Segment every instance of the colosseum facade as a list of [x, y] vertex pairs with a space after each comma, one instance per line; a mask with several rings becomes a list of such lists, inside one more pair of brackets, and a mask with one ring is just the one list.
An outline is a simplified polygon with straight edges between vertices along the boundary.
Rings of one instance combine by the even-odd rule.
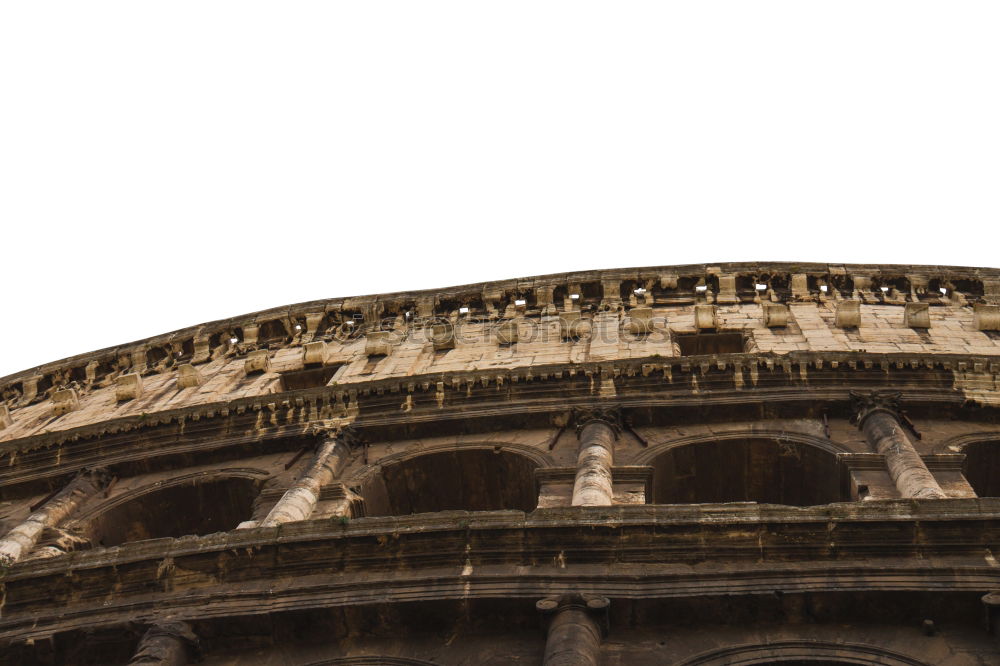
[[0, 664], [209, 664], [213, 665], [458, 664], [636, 665], [811, 664], [963, 665], [1000, 663], [1000, 390], [1000, 270], [933, 266], [744, 263], [589, 271], [422, 291], [308, 302], [214, 322], [58, 361], [0, 379]]

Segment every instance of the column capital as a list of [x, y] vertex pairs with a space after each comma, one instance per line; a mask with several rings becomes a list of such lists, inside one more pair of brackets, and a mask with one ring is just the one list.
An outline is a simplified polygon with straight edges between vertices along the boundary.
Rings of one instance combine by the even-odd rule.
[[307, 434], [315, 437], [320, 442], [331, 439], [335, 439], [341, 441], [351, 449], [355, 448], [362, 443], [359, 431], [351, 425], [347, 425], [324, 422], [316, 422], [309, 425], [307, 430]]
[[571, 416], [571, 424], [574, 426], [578, 437], [584, 427], [595, 422], [600, 422], [606, 424], [615, 433], [615, 439], [618, 439], [623, 429], [623, 424], [621, 410], [619, 406], [604, 408], [575, 408]]
[[130, 665], [147, 664], [169, 665], [186, 663], [192, 660], [201, 660], [201, 649], [198, 637], [187, 622], [176, 620], [156, 621], [149, 625], [140, 640], [136, 652], [129, 663]]
[[850, 396], [852, 407], [851, 423], [861, 428], [868, 417], [877, 412], [887, 413], [897, 419], [901, 419], [901, 401], [902, 393], [898, 391], [872, 391], [868, 393], [857, 392], [852, 390]]
[[97, 490], [103, 490], [111, 483], [112, 475], [107, 468], [101, 467], [85, 468], [80, 470], [77, 477], [89, 480]]
[[988, 632], [995, 635], [1000, 641], [1000, 609], [1000, 591], [993, 591], [981, 597], [985, 615], [985, 625]]
[[577, 593], [570, 593], [566, 594], [549, 596], [536, 602], [536, 609], [546, 617], [555, 615], [566, 610], [576, 610], [583, 611], [594, 618], [601, 630], [603, 635], [606, 636], [609, 628], [609, 620], [608, 616], [610, 601], [607, 597], [597, 595]]

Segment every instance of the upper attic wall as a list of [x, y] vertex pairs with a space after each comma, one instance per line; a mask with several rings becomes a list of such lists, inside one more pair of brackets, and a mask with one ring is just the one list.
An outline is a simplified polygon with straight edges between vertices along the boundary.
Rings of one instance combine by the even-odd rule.
[[[778, 301], [820, 299], [822, 286], [826, 285], [833, 300], [872, 293], [877, 300], [879, 288], [887, 286], [902, 299], [922, 300], [942, 287], [951, 290], [961, 304], [1000, 303], [1000, 269], [945, 266], [842, 264], [771, 262], [741, 262], [613, 269], [554, 274], [433, 289], [328, 299], [277, 307], [188, 327], [149, 338], [57, 360], [0, 378], [0, 388], [36, 375], [45, 375], [86, 378], [86, 365], [142, 365], [143, 357], [158, 357], [158, 349], [184, 359], [195, 357], [206, 347], [235, 337], [241, 342], [249, 335], [261, 341], [260, 332], [289, 340], [313, 338], [317, 328], [331, 322], [360, 321], [364, 327], [378, 326], [382, 320], [411, 312], [416, 316], [448, 315], [463, 306], [470, 308], [470, 314], [501, 315], [515, 300], [524, 299], [529, 307], [553, 304], [560, 310], [561, 300], [573, 290], [582, 293], [582, 303], [613, 304], [637, 286], [648, 290], [650, 304], [705, 300], [721, 303], [754, 301], [753, 284], [767, 284], [766, 299]], [[707, 293], [697, 294], [698, 287], [705, 287]], [[632, 304], [627, 297], [622, 305]]]
[[774, 264], [725, 264], [583, 272], [427, 291], [312, 302], [211, 323], [111, 349], [71, 358], [0, 380], [0, 440], [11, 440], [47, 431], [65, 430], [104, 420], [326, 385], [354, 386], [381, 380], [422, 380], [448, 373], [504, 372], [512, 369], [726, 353], [831, 352], [853, 354], [942, 354], [996, 357], [1000, 352], [1000, 270], [902, 266], [842, 266]]

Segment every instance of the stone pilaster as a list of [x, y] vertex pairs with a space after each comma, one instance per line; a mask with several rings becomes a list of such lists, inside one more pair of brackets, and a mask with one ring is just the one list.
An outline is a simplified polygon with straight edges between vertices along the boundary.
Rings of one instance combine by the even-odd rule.
[[199, 659], [199, 640], [188, 623], [179, 621], [165, 621], [150, 626], [140, 641], [135, 654], [130, 661], [130, 665], [183, 666]]
[[574, 415], [579, 444], [576, 474], [571, 502], [573, 506], [598, 506], [611, 505], [613, 496], [612, 471], [615, 444], [621, 432], [620, 417], [617, 409], [595, 410], [578, 410]]
[[[321, 488], [335, 480], [346, 465], [350, 455], [348, 440], [351, 436], [347, 431], [339, 430], [332, 433], [324, 433], [314, 456], [307, 468], [274, 506], [259, 526], [270, 527], [289, 522], [305, 520], [311, 515], [319, 499]], [[239, 527], [252, 527], [252, 524], [244, 523]]]
[[537, 601], [536, 608], [541, 612], [549, 616], [546, 644], [543, 662], [544, 666], [597, 666], [600, 662], [600, 644], [607, 630], [607, 611], [610, 601], [604, 597], [576, 594], [568, 594]]
[[903, 424], [899, 408], [901, 393], [872, 391], [869, 395], [851, 392], [854, 411], [854, 421], [863, 432], [870, 446], [878, 453], [884, 455], [889, 473], [901, 495], [908, 498], [939, 499], [947, 497], [916, 450]]
[[96, 470], [83, 470], [62, 490], [30, 515], [26, 520], [13, 528], [0, 541], [0, 568], [6, 568], [12, 565], [33, 549], [45, 529], [57, 527], [78, 509], [83, 502], [105, 487], [109, 479], [108, 474], [102, 469]]

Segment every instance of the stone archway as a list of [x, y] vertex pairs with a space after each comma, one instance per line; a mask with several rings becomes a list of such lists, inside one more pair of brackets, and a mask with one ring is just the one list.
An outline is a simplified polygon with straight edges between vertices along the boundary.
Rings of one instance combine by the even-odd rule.
[[451, 510], [485, 511], [502, 509], [530, 511], [536, 507], [537, 495], [534, 473], [538, 463], [524, 455], [508, 450], [470, 448], [430, 452], [380, 465], [362, 484], [362, 493], [365, 498], [367, 516], [400, 515]]
[[653, 484], [653, 502], [657, 504], [751, 502], [804, 506], [816, 505], [848, 500], [837, 456], [829, 451], [804, 442], [752, 435], [740, 438], [705, 439], [662, 448], [650, 461], [654, 469]]

